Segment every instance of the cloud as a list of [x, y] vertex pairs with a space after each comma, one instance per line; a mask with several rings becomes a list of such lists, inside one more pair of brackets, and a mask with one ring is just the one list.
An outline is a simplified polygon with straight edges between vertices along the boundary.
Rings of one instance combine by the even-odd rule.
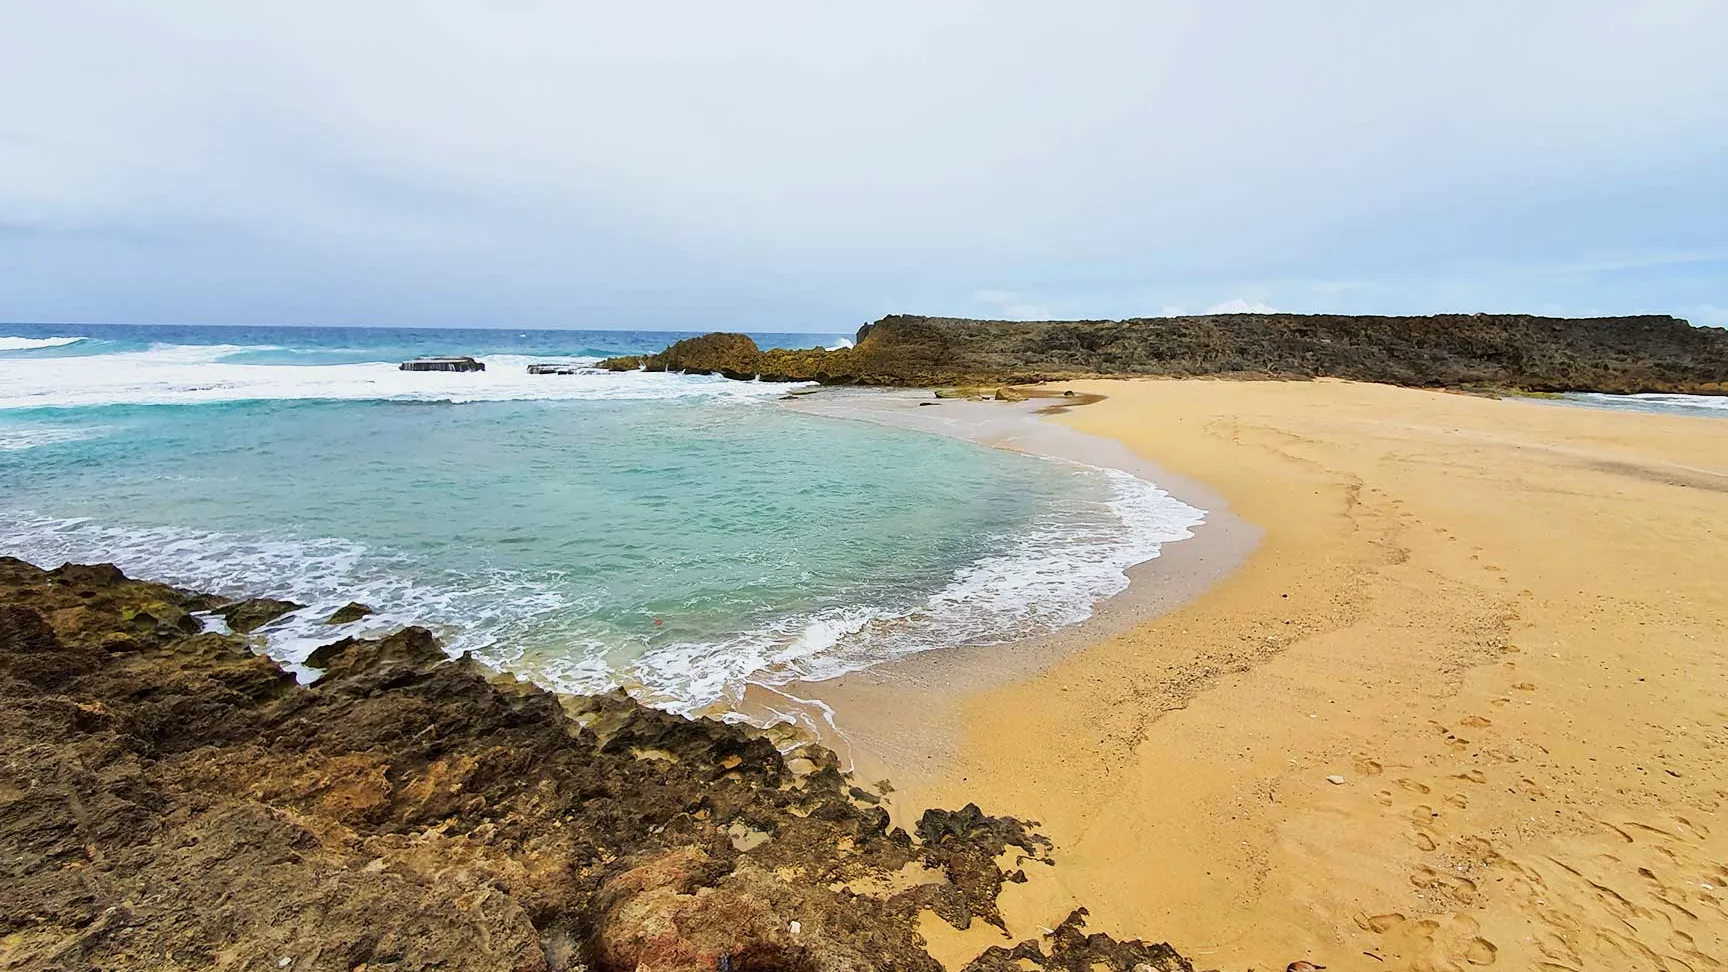
[[1209, 314], [1261, 314], [1278, 313], [1274, 307], [1259, 301], [1251, 301], [1238, 297], [1208, 307], [1204, 313]]
[[[1338, 0], [1323, 18], [1280, 0], [1225, 0], [1211, 4], [1082, 0], [1060, 11], [1031, 0], [929, 4], [892, 0], [857, 9], [774, 0], [739, 8], [687, 0], [648, 5], [303, 0], [297, 4], [185, 0], [169, 5], [10, 3], [0, 64], [0, 214], [0, 318], [700, 327], [841, 329], [886, 311], [986, 305], [1002, 316], [1119, 316], [1241, 292], [1286, 309], [1405, 311], [1720, 304], [1720, 267], [1666, 256], [1728, 253], [1728, 65], [1716, 48], [1728, 29], [1728, 4], [1673, 0], [1427, 6]], [[974, 298], [979, 279], [1028, 297]], [[17, 233], [35, 226], [79, 228], [76, 234]]]
[[982, 290], [973, 294], [976, 300], [992, 307], [991, 313], [1000, 318], [1008, 320], [1049, 320], [1056, 316], [1049, 305], [1031, 302], [1014, 292], [1001, 290]]

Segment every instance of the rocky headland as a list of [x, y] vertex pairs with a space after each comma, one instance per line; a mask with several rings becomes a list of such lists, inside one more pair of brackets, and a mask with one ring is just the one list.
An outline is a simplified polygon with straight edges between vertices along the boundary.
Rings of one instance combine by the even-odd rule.
[[604, 368], [720, 374], [733, 378], [892, 386], [1004, 385], [1087, 377], [1200, 376], [1295, 379], [1329, 377], [1399, 385], [1497, 391], [1728, 394], [1728, 329], [1694, 327], [1669, 315], [1574, 319], [1485, 314], [1414, 317], [1274, 314], [1230, 314], [1109, 321], [992, 321], [900, 315], [887, 316], [860, 329], [854, 347], [831, 350], [760, 349], [744, 334], [716, 333], [681, 341], [655, 355], [609, 359]]
[[[808, 745], [789, 756], [747, 729], [645, 709], [622, 694], [561, 698], [445, 654], [428, 631], [411, 627], [380, 640], [333, 640], [308, 659], [324, 675], [306, 686], [257, 653], [244, 635], [211, 632], [197, 614], [222, 611], [234, 632], [265, 624], [287, 602], [224, 600], [128, 578], [111, 565], [41, 568], [0, 557], [0, 969], [547, 970], [940, 970], [916, 931], [926, 910], [960, 929], [979, 921], [1003, 927], [995, 900], [1003, 884], [1053, 864], [1049, 842], [1020, 822], [967, 808], [925, 813], [913, 834], [891, 827], [877, 790], [854, 785], [827, 751]], [[1169, 946], [1086, 934], [1083, 909], [1039, 941], [1005, 942], [971, 963], [973, 970], [1192, 970]]]

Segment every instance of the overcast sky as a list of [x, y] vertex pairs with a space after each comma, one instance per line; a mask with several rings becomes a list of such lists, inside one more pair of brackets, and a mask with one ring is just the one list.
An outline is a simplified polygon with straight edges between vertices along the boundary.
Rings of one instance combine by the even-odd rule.
[[1728, 324], [1728, 3], [1721, 0], [1412, 0], [1033, 2], [714, 3], [438, 2], [0, 0], [0, 320], [845, 330], [890, 311], [988, 317], [1119, 317], [1238, 308], [1359, 312], [1675, 313], [1699, 323]]

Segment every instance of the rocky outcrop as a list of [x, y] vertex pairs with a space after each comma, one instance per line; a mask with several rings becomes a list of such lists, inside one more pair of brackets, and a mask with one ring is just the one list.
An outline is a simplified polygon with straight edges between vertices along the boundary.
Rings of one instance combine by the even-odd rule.
[[1156, 375], [1298, 378], [1333, 377], [1413, 386], [1561, 392], [1574, 391], [1728, 394], [1728, 330], [1696, 327], [1669, 316], [1566, 319], [1513, 315], [1441, 315], [1418, 317], [1270, 314], [1240, 314], [1102, 321], [1009, 322], [893, 315], [861, 328], [854, 348], [760, 351], [745, 335], [717, 334], [681, 341], [659, 354], [602, 365], [719, 373], [735, 377], [896, 386], [994, 386], [1083, 377]]
[[474, 372], [485, 371], [485, 364], [469, 356], [458, 356], [456, 357], [439, 357], [415, 359], [401, 363], [398, 369], [404, 371]]
[[[446, 656], [428, 631], [412, 627], [380, 640], [343, 639], [317, 649], [307, 661], [324, 675], [304, 686], [234, 636], [200, 631], [192, 612], [210, 608], [210, 598], [127, 578], [110, 566], [42, 569], [0, 557], [0, 966], [19, 969], [206, 968], [700, 972], [899, 969], [940, 972], [915, 930], [924, 910], [963, 928], [976, 919], [1000, 926], [995, 893], [1023, 869], [1050, 867], [1050, 844], [1022, 824], [972, 808], [926, 814], [913, 835], [888, 825], [888, 816], [839, 772], [832, 754], [807, 746], [796, 774], [771, 742], [740, 728], [646, 709], [622, 694], [563, 699]], [[988, 951], [972, 969], [1191, 970], [1168, 946], [1085, 935], [1079, 911], [1050, 936]], [[931, 883], [894, 882], [912, 862], [939, 876]], [[1017, 862], [1005, 874], [996, 861], [1008, 850]]]
[[334, 611], [324, 622], [330, 625], [340, 625], [347, 624], [357, 621], [374, 613], [374, 609], [366, 604], [351, 601]]
[[222, 617], [231, 630], [238, 633], [249, 633], [303, 607], [295, 602], [270, 598], [251, 598], [219, 605], [211, 612]]

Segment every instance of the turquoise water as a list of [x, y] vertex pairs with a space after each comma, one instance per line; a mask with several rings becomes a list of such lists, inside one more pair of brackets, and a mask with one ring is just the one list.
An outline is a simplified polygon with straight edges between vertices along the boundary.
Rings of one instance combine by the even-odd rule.
[[[339, 634], [381, 633], [409, 621], [432, 625], [448, 645], [551, 686], [586, 692], [624, 684], [651, 701], [684, 711], [726, 710], [749, 683], [830, 676], [919, 650], [1011, 640], [1076, 622], [1126, 583], [1123, 571], [1185, 533], [1200, 515], [1132, 477], [865, 423], [795, 414], [776, 405], [784, 387], [706, 377], [639, 373], [526, 376], [525, 362], [592, 359], [594, 352], [653, 350], [669, 336], [538, 331], [533, 338], [435, 332], [420, 341], [398, 332], [301, 333], [291, 329], [87, 337], [0, 327], [16, 346], [0, 355], [0, 552], [48, 565], [67, 560], [113, 560], [131, 572], [227, 593], [282, 595], [309, 606], [267, 631], [263, 649], [291, 664]], [[475, 350], [489, 363], [484, 375], [406, 373], [393, 367], [401, 357]], [[381, 609], [378, 615], [337, 631], [320, 620], [351, 598]], [[835, 336], [790, 336], [805, 344], [833, 343]]]

